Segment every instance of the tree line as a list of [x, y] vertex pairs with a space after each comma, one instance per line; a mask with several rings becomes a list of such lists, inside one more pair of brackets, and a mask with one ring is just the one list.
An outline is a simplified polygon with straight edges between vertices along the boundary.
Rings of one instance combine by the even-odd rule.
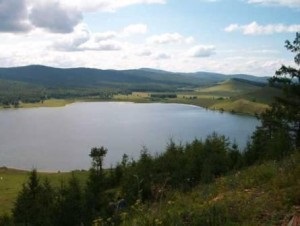
[[29, 85], [24, 83], [18, 82], [13, 82], [2, 80], [0, 80], [0, 106], [9, 107], [18, 107], [20, 103], [35, 103], [42, 102], [48, 99], [54, 98], [55, 99], [61, 99], [84, 98], [88, 98], [92, 97], [101, 100], [111, 100], [114, 95], [118, 94], [129, 93], [126, 91], [122, 91], [121, 89], [101, 88], [78, 88], [80, 87], [66, 88], [63, 87], [59, 88], [52, 88], [50, 87], [44, 88], [40, 86]]

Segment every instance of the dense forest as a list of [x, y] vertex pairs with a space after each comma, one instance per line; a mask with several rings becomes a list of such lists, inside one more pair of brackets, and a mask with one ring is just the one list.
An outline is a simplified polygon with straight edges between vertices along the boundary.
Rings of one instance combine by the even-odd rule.
[[[62, 182], [60, 187], [53, 187], [48, 180], [40, 181], [37, 172], [33, 170], [18, 196], [11, 216], [5, 215], [0, 218], [0, 225], [41, 225], [45, 226], [50, 225], [146, 225], [174, 225], [167, 217], [163, 220], [159, 219], [138, 218], [134, 221], [137, 212], [142, 217], [148, 212], [145, 207], [153, 205], [159, 208], [162, 200], [166, 199], [168, 191], [177, 191], [184, 195], [198, 186], [205, 186], [226, 175], [232, 175], [237, 173], [242, 169], [270, 161], [275, 162], [289, 158], [300, 150], [300, 69], [283, 65], [270, 80], [270, 85], [280, 86], [285, 95], [277, 98], [268, 110], [260, 116], [261, 126], [257, 128], [244, 151], [239, 150], [238, 146], [229, 142], [225, 136], [213, 133], [204, 140], [195, 139], [193, 142], [185, 144], [177, 144], [170, 140], [166, 150], [160, 154], [151, 155], [145, 146], [141, 151], [140, 157], [136, 159], [129, 159], [125, 153], [121, 161], [110, 169], [103, 169], [103, 161], [108, 150], [104, 147], [96, 147], [91, 149], [90, 155], [92, 164], [86, 184], [82, 185], [74, 175], [69, 181]], [[243, 225], [243, 219], [218, 210], [219, 206], [214, 206], [209, 212], [181, 214], [176, 219], [176, 225]], [[297, 33], [294, 42], [286, 41], [285, 47], [296, 55], [294, 59], [297, 66], [300, 66], [300, 33]], [[298, 187], [290, 187], [292, 198], [288, 201], [289, 205], [300, 205], [300, 196]], [[223, 208], [229, 212], [233, 206], [228, 206]], [[171, 217], [177, 214], [168, 212]], [[263, 216], [268, 220], [268, 216]]]

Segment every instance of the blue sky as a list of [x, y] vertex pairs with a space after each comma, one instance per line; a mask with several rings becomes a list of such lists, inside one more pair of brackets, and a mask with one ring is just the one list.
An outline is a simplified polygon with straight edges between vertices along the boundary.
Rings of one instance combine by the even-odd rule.
[[18, 66], [32, 64], [41, 64], [58, 67], [90, 67], [106, 69], [124, 69], [145, 67], [184, 72], [207, 71], [231, 74], [236, 73], [246, 73], [261, 76], [272, 76], [280, 64], [293, 64], [293, 55], [284, 49], [284, 40], [293, 40], [296, 32], [300, 32], [300, 0], [150, 0], [19, 0], [0, 0], [0, 67]]

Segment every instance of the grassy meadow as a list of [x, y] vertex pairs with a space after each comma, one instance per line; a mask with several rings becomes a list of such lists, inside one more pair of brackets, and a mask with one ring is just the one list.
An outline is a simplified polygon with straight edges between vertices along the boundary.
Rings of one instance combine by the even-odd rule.
[[42, 102], [32, 103], [21, 103], [19, 107], [24, 108], [44, 107], [61, 107], [65, 106], [74, 102], [76, 100], [68, 99], [48, 99]]

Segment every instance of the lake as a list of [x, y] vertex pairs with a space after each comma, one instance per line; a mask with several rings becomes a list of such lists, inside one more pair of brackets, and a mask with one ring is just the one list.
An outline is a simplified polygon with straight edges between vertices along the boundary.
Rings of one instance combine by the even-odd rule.
[[232, 140], [236, 140], [240, 147], [244, 147], [251, 134], [259, 123], [257, 119], [253, 117], [207, 110], [201, 107], [179, 104], [161, 104], [157, 103], [143, 104], [112, 102], [83, 102], [55, 108], [7, 109], [0, 111], [0, 166], [4, 166], [25, 169], [30, 169], [34, 167], [41, 171], [65, 171], [77, 169], [88, 169], [90, 165], [89, 153], [91, 148], [103, 146], [109, 149], [104, 162], [106, 168], [120, 160], [125, 153], [134, 158], [138, 157], [142, 147], [146, 146], [151, 153], [158, 153], [164, 150], [168, 142], [171, 138], [176, 142], [184, 143], [195, 138], [201, 139], [214, 132], [228, 136]]

